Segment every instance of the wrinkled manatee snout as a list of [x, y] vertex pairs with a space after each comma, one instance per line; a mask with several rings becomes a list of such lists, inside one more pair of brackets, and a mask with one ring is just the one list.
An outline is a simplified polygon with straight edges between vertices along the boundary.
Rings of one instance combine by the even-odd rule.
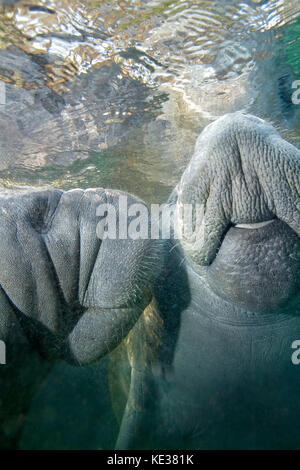
[[183, 232], [183, 248], [194, 269], [200, 273], [212, 291], [224, 299], [253, 311], [277, 311], [283, 308], [288, 309], [299, 293], [300, 245], [299, 237], [300, 233], [300, 151], [282, 138], [272, 126], [258, 118], [240, 113], [235, 113], [224, 116], [205, 128], [197, 141], [194, 155], [177, 188], [177, 206], [182, 207], [188, 203], [200, 207], [200, 217], [193, 211], [193, 235], [186, 237]]

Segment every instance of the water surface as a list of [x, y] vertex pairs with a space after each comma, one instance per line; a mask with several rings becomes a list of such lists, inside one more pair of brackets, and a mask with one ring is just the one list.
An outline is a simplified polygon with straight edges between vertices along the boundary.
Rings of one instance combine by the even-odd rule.
[[[179, 178], [191, 156], [196, 138], [205, 125], [227, 112], [242, 110], [255, 114], [274, 124], [287, 139], [300, 146], [300, 106], [292, 102], [292, 83], [300, 77], [300, 6], [298, 0], [252, 1], [188, 1], [122, 0], [111, 2], [96, 0], [0, 0], [0, 187], [12, 188], [29, 187], [58, 187], [64, 189], [104, 186], [127, 190], [150, 202], [164, 202]], [[35, 398], [22, 441], [23, 448], [98, 448], [112, 446], [118, 427], [109, 406], [109, 397], [101, 392], [107, 389], [106, 362], [88, 368], [74, 369], [62, 364], [57, 365]]]

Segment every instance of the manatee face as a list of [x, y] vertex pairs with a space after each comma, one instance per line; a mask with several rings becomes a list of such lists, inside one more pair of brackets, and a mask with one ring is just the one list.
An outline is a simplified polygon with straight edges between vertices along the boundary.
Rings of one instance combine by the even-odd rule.
[[[133, 327], [151, 300], [151, 291], [155, 275], [160, 268], [160, 258], [159, 247], [149, 239], [119, 237], [117, 227], [121, 228], [119, 198], [126, 196], [128, 206], [138, 205], [139, 210], [146, 208], [142, 202], [133, 196], [117, 191], [100, 188], [96, 189], [63, 191], [58, 190], [38, 191], [0, 191], [0, 339], [6, 344], [7, 356], [6, 364], [1, 365], [0, 384], [0, 448], [16, 448], [32, 396], [56, 360], [64, 360], [73, 365], [81, 366], [95, 362], [117, 347]], [[116, 229], [115, 237], [109, 238], [105, 236], [106, 222]], [[100, 396], [108, 391], [105, 387], [98, 392]], [[125, 224], [135, 218], [134, 214], [125, 220]]]
[[182, 246], [193, 267], [204, 279], [212, 291], [222, 298], [252, 311], [265, 312], [291, 308], [291, 300], [296, 301], [299, 291], [300, 249], [300, 202], [299, 198], [300, 184], [300, 151], [282, 139], [273, 127], [255, 117], [238, 113], [225, 116], [207, 127], [197, 141], [195, 153], [177, 188], [178, 195], [177, 206], [182, 208], [185, 203], [199, 204], [201, 216], [193, 215], [193, 234], [188, 237], [183, 236]]

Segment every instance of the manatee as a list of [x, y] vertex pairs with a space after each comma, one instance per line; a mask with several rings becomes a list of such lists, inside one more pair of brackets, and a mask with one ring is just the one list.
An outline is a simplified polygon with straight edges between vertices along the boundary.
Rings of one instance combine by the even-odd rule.
[[[170, 236], [108, 239], [99, 234], [97, 209], [102, 203], [115, 207], [118, 224], [123, 216], [119, 203], [121, 191], [104, 189], [61, 191], [1, 192], [1, 216], [0, 273], [1, 296], [0, 339], [6, 343], [7, 365], [0, 365], [0, 444], [5, 448], [16, 446], [32, 395], [57, 359], [79, 366], [91, 363], [109, 354], [112, 403], [121, 423], [116, 449], [231, 449], [298, 448], [300, 443], [300, 402], [299, 397], [300, 371], [292, 360], [292, 346], [300, 337], [299, 279], [300, 257], [299, 181], [300, 151], [282, 138], [272, 126], [258, 118], [240, 112], [223, 116], [205, 128], [197, 140], [194, 155], [166, 204], [170, 211]], [[185, 217], [185, 207], [196, 208], [187, 225]], [[126, 195], [130, 204], [146, 205], [134, 196]], [[153, 221], [149, 218], [147, 228], [151, 235]], [[169, 221], [162, 216], [161, 231]], [[109, 221], [107, 210], [102, 216]]]
[[[163, 269], [155, 281], [153, 303], [147, 308], [122, 345], [111, 355], [113, 384], [116, 388], [115, 401], [123, 393], [124, 408], [117, 445], [118, 449], [258, 449], [300, 448], [300, 402], [299, 398], [300, 370], [292, 360], [294, 341], [300, 338], [299, 268], [300, 254], [300, 151], [282, 138], [273, 127], [257, 117], [241, 113], [235, 113], [224, 116], [208, 126], [197, 140], [194, 154], [180, 181], [169, 198], [168, 204], [176, 207], [173, 213], [173, 236], [163, 242]], [[186, 225], [181, 214], [185, 204], [201, 207], [199, 217], [193, 213], [191, 232], [178, 237], [178, 227]], [[130, 365], [130, 380], [120, 379], [122, 372], [118, 364], [127, 357]]]

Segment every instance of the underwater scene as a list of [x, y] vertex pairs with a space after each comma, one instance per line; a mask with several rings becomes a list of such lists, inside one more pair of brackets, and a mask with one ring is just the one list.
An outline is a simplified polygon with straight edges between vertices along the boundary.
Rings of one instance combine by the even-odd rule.
[[[0, 0], [0, 272], [0, 449], [46, 450], [114, 449], [300, 449], [300, 33], [300, 0], [114, 0]], [[132, 219], [162, 205], [175, 207], [167, 236], [141, 237], [143, 229]], [[138, 207], [126, 223], [141, 236], [111, 238], [102, 235], [112, 221], [119, 226], [124, 203]], [[196, 205], [202, 215], [191, 216], [192, 235], [175, 236], [176, 226], [185, 227], [182, 214], [186, 207]], [[154, 222], [147, 219], [144, 226], [153, 236]], [[115, 220], [108, 218], [112, 207]], [[106, 224], [96, 225], [102, 216]]]

